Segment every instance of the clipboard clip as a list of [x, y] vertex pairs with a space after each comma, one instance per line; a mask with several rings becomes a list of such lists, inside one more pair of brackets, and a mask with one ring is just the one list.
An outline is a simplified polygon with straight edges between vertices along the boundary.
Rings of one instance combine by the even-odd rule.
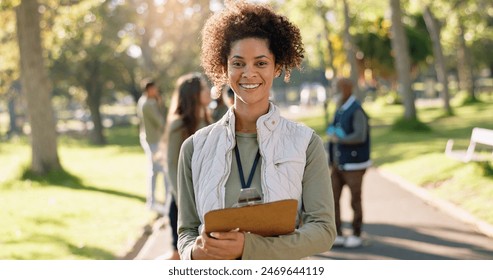
[[262, 197], [256, 188], [243, 188], [245, 189], [241, 189], [240, 194], [238, 200], [239, 201], [232, 206], [234, 208], [252, 205], [258, 204], [262, 204], [263, 203], [263, 199]]

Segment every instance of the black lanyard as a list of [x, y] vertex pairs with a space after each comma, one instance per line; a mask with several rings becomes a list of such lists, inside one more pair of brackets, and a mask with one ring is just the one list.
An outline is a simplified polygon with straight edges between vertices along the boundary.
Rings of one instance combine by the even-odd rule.
[[260, 154], [258, 150], [253, 164], [249, 175], [248, 181], [246, 184], [243, 172], [239, 150], [236, 144], [235, 147], [236, 160], [239, 172], [241, 184], [243, 189], [249, 188], [253, 179], [253, 176], [255, 172], [260, 156]]

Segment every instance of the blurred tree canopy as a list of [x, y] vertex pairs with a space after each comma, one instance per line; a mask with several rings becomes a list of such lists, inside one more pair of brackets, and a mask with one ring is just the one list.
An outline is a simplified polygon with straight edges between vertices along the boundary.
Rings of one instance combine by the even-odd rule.
[[[342, 76], [348, 77], [351, 69], [345, 55], [343, 40], [345, 30], [344, 21], [344, 2], [348, 4], [351, 23], [348, 31], [354, 38], [357, 46], [356, 55], [358, 61], [359, 83], [377, 87], [379, 81], [383, 81], [395, 91], [399, 90], [396, 70], [394, 64], [394, 58], [401, 59], [395, 52], [391, 43], [392, 36], [390, 14], [390, 6], [388, 1], [330, 0], [305, 1], [301, 0], [271, 1], [300, 27], [306, 47], [308, 65], [313, 68], [324, 69], [327, 77]], [[493, 67], [491, 49], [493, 42], [493, 9], [489, 0], [469, 0], [438, 1], [424, 0], [401, 0], [402, 20], [408, 44], [410, 60], [410, 74], [413, 81], [435, 74], [433, 69], [434, 57], [431, 38], [423, 17], [424, 8], [428, 7], [434, 16], [440, 29], [440, 41], [444, 57], [446, 75], [457, 77], [460, 88], [474, 99], [475, 89], [474, 82], [479, 78], [492, 75]], [[445, 104], [445, 109], [450, 115], [450, 108]], [[448, 103], [447, 94], [443, 102]]]
[[[200, 31], [206, 18], [211, 14], [211, 8], [219, 8], [223, 1], [214, 0], [39, 0], [40, 23], [42, 44], [54, 95], [79, 103], [89, 111], [95, 128], [91, 137], [94, 143], [104, 144], [105, 139], [101, 122], [100, 105], [116, 100], [116, 96], [129, 95], [136, 101], [141, 92], [140, 81], [146, 77], [154, 78], [168, 101], [177, 77], [187, 72], [201, 70], [199, 63], [200, 43]], [[391, 27], [389, 2], [376, 0], [347, 0], [349, 25], [345, 26], [344, 5], [342, 0], [271, 0], [273, 7], [283, 13], [300, 27], [304, 40], [306, 52], [305, 71], [301, 77], [293, 75], [293, 79], [309, 79], [324, 83], [338, 75], [348, 76], [354, 66], [350, 67], [346, 56], [343, 37], [346, 31], [354, 38], [359, 83], [374, 85], [378, 79], [385, 81], [397, 90], [396, 73], [393, 62], [394, 54], [391, 43]], [[429, 6], [441, 28], [441, 41], [447, 74], [457, 74], [461, 89], [474, 97], [474, 80], [486, 69], [493, 70], [493, 56], [490, 51], [493, 44], [493, 9], [489, 0], [401, 0], [403, 22], [409, 49], [413, 79], [429, 72], [433, 59], [431, 40], [422, 16], [424, 7]], [[0, 98], [4, 99], [14, 82], [20, 79], [20, 72], [14, 9], [21, 0], [3, 0], [0, 4]]]
[[[102, 98], [107, 97], [111, 100], [111, 95], [117, 92], [131, 94], [136, 101], [141, 93], [140, 81], [146, 77], [154, 78], [163, 91], [164, 95], [170, 95], [177, 77], [189, 71], [199, 71], [200, 31], [205, 19], [210, 13], [208, 0], [169, 1], [147, 0], [113, 0], [109, 1], [91, 0], [67, 0], [63, 1], [47, 0], [40, 0], [39, 12], [41, 16], [42, 43], [49, 70], [49, 75], [53, 82], [53, 93], [71, 99], [82, 100], [90, 111], [94, 127], [91, 139], [95, 144], [105, 144], [105, 139], [102, 127], [100, 109]], [[13, 10], [20, 2], [12, 0], [1, 3], [0, 37], [2, 58], [0, 64], [0, 94], [4, 94], [12, 83], [19, 78], [19, 57], [15, 32], [15, 15]]]

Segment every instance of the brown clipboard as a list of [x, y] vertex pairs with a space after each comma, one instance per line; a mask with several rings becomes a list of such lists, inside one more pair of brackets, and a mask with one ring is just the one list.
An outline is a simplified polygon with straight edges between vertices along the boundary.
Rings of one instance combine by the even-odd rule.
[[213, 210], [205, 214], [204, 218], [205, 222], [205, 232], [208, 234], [212, 232], [227, 232], [239, 228], [240, 231], [254, 233], [265, 237], [282, 235], [294, 232], [295, 228], [298, 201], [294, 199], [287, 199], [278, 201], [260, 204], [245, 206], [237, 208], [229, 208]]

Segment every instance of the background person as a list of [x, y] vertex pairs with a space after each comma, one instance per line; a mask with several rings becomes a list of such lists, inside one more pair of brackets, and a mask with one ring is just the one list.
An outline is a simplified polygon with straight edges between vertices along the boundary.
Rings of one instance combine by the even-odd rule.
[[144, 92], [137, 102], [137, 114], [140, 120], [139, 137], [141, 145], [145, 152], [148, 164], [147, 185], [147, 191], [146, 204], [149, 209], [155, 210], [162, 214], [166, 214], [168, 208], [157, 203], [155, 195], [158, 175], [161, 173], [163, 177], [163, 185], [165, 188], [165, 200], [169, 205], [170, 197], [169, 188], [165, 187], [167, 179], [162, 167], [158, 154], [158, 145], [165, 128], [165, 123], [166, 109], [163, 103], [157, 86], [154, 81], [148, 79], [143, 81]]
[[215, 122], [222, 118], [229, 108], [228, 107], [224, 100], [222, 95], [220, 95], [220, 96], [214, 99], [212, 108], [211, 109], [211, 113], [212, 121]]
[[228, 87], [228, 88], [226, 92], [225, 104], [229, 107], [228, 108], [234, 105], [234, 98], [235, 100], [234, 92], [232, 88]]
[[213, 122], [216, 122], [222, 118], [231, 106], [233, 106], [234, 102], [234, 92], [229, 86], [226, 91], [226, 95], [220, 95], [214, 99], [215, 103], [214, 108], [211, 115], [212, 117]]
[[[362, 180], [367, 168], [371, 166], [370, 153], [370, 136], [368, 118], [360, 104], [352, 94], [353, 86], [351, 80], [344, 78], [338, 81], [337, 86], [340, 93], [340, 98], [338, 102], [333, 122], [329, 127], [327, 132], [330, 137], [329, 152], [332, 185], [335, 205], [337, 236], [333, 246], [357, 247], [362, 245], [361, 232], [362, 232], [363, 214], [361, 197], [362, 193]], [[340, 214], [340, 198], [344, 184], [349, 187], [351, 194], [351, 204], [354, 214], [352, 224], [352, 234], [347, 237], [343, 236]]]
[[166, 156], [165, 164], [170, 180], [172, 197], [169, 215], [172, 232], [172, 243], [174, 251], [170, 256], [166, 256], [167, 259], [180, 259], [177, 247], [178, 236], [177, 233], [177, 221], [178, 209], [176, 203], [177, 177], [177, 172], [179, 153], [183, 141], [191, 135], [198, 129], [210, 124], [209, 116], [207, 114], [207, 107], [210, 102], [210, 90], [207, 82], [201, 74], [197, 73], [191, 73], [182, 76], [178, 79], [175, 91], [173, 95], [171, 104], [167, 120], [167, 128], [161, 143], [161, 148]]

